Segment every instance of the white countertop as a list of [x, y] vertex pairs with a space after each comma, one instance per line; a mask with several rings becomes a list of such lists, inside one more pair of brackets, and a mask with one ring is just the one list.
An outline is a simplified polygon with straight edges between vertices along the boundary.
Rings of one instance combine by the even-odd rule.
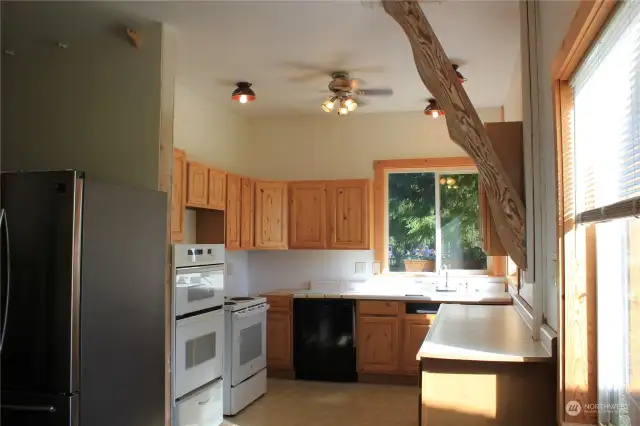
[[440, 307], [435, 321], [425, 339], [417, 355], [417, 359], [428, 358], [481, 361], [512, 362], [552, 362], [553, 358], [540, 343], [532, 340], [530, 330], [513, 306], [464, 305], [450, 304]]
[[432, 302], [455, 303], [501, 304], [511, 304], [512, 300], [510, 295], [506, 292], [424, 292], [421, 294], [409, 294], [388, 292], [355, 291], [341, 292], [325, 292], [314, 290], [294, 290], [292, 293], [294, 298], [337, 298], [363, 300], [388, 300], [409, 301]]

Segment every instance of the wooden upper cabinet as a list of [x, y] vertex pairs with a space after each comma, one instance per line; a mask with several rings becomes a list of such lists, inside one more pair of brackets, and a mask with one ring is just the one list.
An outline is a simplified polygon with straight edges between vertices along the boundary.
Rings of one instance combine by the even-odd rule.
[[240, 230], [240, 245], [242, 249], [249, 249], [254, 247], [254, 225], [255, 217], [254, 213], [255, 189], [253, 180], [243, 177], [241, 180], [241, 199]]
[[399, 363], [399, 319], [396, 317], [385, 317], [359, 316], [356, 333], [357, 339], [357, 346], [358, 368], [358, 372], [383, 373], [393, 373], [398, 371]]
[[208, 169], [208, 200], [207, 207], [210, 209], [221, 210], [225, 210], [226, 206], [226, 172], [215, 170], [217, 169]]
[[402, 351], [400, 365], [401, 371], [405, 373], [416, 374], [418, 373], [418, 362], [416, 359], [417, 354], [429, 330], [431, 322], [427, 319], [420, 319], [406, 318], [403, 320], [402, 345]]
[[185, 190], [187, 175], [187, 169], [186, 154], [184, 150], [174, 149], [173, 154], [172, 190], [171, 211], [171, 242], [182, 242], [184, 238], [185, 216], [185, 212], [186, 194]]
[[[486, 123], [485, 127], [493, 148], [501, 162], [508, 177], [515, 186], [517, 192], [521, 199], [525, 201], [524, 170], [523, 147], [523, 122], [500, 122], [498, 123]], [[491, 210], [488, 202], [486, 193], [482, 187], [482, 182], [480, 182], [479, 195], [479, 202], [481, 218], [481, 232], [483, 243], [483, 249], [488, 256], [507, 256], [507, 253], [501, 242]]]
[[187, 183], [186, 206], [193, 207], [207, 208], [208, 204], [208, 182], [209, 178], [208, 173], [208, 167], [200, 163], [189, 161], [187, 163]]
[[287, 182], [274, 182], [256, 181], [255, 186], [255, 247], [265, 249], [286, 249], [288, 244], [288, 236]]
[[293, 182], [289, 184], [290, 199], [289, 224], [290, 248], [303, 248], [310, 249], [315, 248], [322, 249], [327, 247], [327, 235], [326, 231], [327, 223], [326, 190], [326, 182], [311, 181], [309, 182]]
[[328, 247], [332, 249], [370, 249], [370, 185], [368, 180], [341, 180], [327, 182], [328, 203], [329, 235], [329, 242]]
[[226, 208], [226, 235], [225, 237], [226, 247], [230, 249], [239, 249], [241, 245], [240, 239], [241, 233], [241, 180], [240, 176], [229, 174], [227, 174], [226, 181], [227, 185], [226, 194], [227, 201]]

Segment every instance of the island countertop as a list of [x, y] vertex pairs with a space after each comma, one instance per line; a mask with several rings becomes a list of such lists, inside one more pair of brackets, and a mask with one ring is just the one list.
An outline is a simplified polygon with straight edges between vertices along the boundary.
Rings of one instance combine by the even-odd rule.
[[417, 355], [418, 360], [428, 358], [475, 361], [514, 362], [553, 362], [552, 355], [547, 352], [540, 342], [534, 341], [531, 337], [531, 332], [513, 306], [479, 305], [467, 305], [447, 304], [440, 307], [435, 321], [428, 333]]

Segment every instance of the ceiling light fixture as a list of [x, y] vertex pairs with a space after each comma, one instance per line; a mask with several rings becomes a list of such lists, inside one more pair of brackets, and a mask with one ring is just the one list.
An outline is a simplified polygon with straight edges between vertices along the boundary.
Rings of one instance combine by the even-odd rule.
[[349, 114], [349, 111], [345, 103], [345, 99], [341, 99], [340, 104], [340, 106], [338, 110], [338, 115], [344, 116]]
[[232, 96], [232, 100], [238, 101], [239, 103], [243, 104], [254, 101], [256, 98], [256, 94], [251, 88], [252, 84], [247, 82], [238, 82], [236, 84], [237, 88], [233, 91]]
[[458, 71], [459, 65], [455, 64], [452, 64], [453, 68], [454, 71], [461, 84], [462, 84], [468, 80], [462, 75], [460, 71]]
[[342, 94], [338, 94], [330, 99], [325, 101], [321, 106], [324, 112], [331, 113], [335, 109], [337, 102], [339, 106], [337, 109], [338, 115], [342, 116], [347, 115], [351, 112], [355, 111], [358, 106], [357, 102], [350, 96]]
[[442, 115], [445, 115], [445, 112], [438, 105], [436, 99], [432, 98], [428, 99], [429, 104], [425, 109], [423, 114], [428, 115], [435, 119]]
[[328, 113], [332, 112], [335, 106], [335, 102], [339, 99], [336, 97], [334, 97], [329, 100], [325, 101], [322, 105], [323, 112], [324, 111]]

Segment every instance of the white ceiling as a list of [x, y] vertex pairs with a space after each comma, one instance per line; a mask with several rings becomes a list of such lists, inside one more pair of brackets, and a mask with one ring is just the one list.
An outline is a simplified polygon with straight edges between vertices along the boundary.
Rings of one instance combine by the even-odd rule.
[[[368, 98], [368, 104], [356, 112], [418, 111], [424, 108], [428, 94], [417, 73], [408, 41], [399, 25], [376, 3], [356, 1], [240, 1], [184, 1], [165, 1], [111, 2], [117, 9], [143, 18], [164, 22], [175, 28], [178, 39], [178, 83], [205, 95], [220, 104], [227, 104], [240, 114], [252, 116], [299, 113], [321, 113], [320, 104], [328, 93], [329, 70], [345, 70], [367, 83], [363, 87], [390, 87], [395, 91], [391, 98]], [[425, 13], [449, 57], [462, 63], [460, 70], [468, 79], [464, 86], [476, 107], [494, 107], [503, 105], [513, 69], [519, 54], [519, 3], [514, 1], [444, 1], [422, 4]], [[235, 81], [251, 81], [258, 99], [250, 105], [239, 105], [229, 100]], [[326, 76], [308, 69], [326, 69]], [[361, 72], [351, 71], [365, 67]], [[312, 73], [317, 77], [306, 79]]]

